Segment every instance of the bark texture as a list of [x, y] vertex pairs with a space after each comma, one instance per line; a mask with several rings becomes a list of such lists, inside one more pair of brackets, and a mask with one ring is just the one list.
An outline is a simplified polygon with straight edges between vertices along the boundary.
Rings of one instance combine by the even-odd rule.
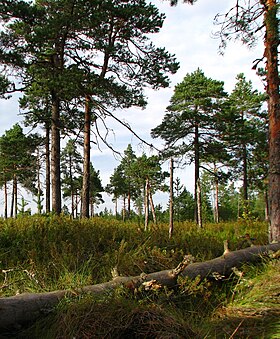
[[46, 166], [45, 181], [45, 189], [46, 209], [46, 213], [49, 213], [51, 209], [51, 176], [50, 171], [51, 173], [50, 167], [51, 169], [50, 158], [50, 128], [48, 123], [46, 123], [45, 128], [45, 162]]
[[90, 193], [90, 133], [91, 119], [90, 102], [90, 98], [87, 94], [85, 101], [85, 107], [84, 130], [84, 151], [83, 174], [83, 178], [82, 199], [82, 217], [85, 218], [89, 218]]
[[174, 174], [174, 160], [172, 157], [170, 160], [170, 185], [169, 204], [169, 238], [171, 238], [173, 233], [174, 223], [174, 208], [173, 204], [174, 200], [174, 182], [173, 178]]
[[243, 263], [254, 263], [260, 260], [260, 257], [266, 254], [270, 251], [276, 251], [280, 250], [280, 242], [274, 244], [259, 246], [255, 246], [233, 252], [230, 252], [220, 257], [205, 262], [193, 263], [182, 269], [172, 269], [131, 277], [116, 277], [111, 281], [95, 285], [83, 287], [73, 291], [64, 290], [42, 293], [26, 293], [10, 297], [0, 298], [0, 329], [8, 329], [18, 328], [27, 323], [33, 322], [38, 318], [50, 312], [64, 297], [75, 296], [79, 293], [91, 293], [97, 295], [116, 288], [122, 284], [133, 290], [144, 283], [154, 281], [158, 284], [173, 288], [177, 283], [177, 279], [179, 275], [183, 277], [195, 278], [199, 275], [202, 279], [213, 276], [213, 272], [223, 276], [229, 276], [232, 272], [233, 267], [239, 268]]
[[51, 136], [52, 140], [51, 145], [51, 172], [52, 194], [52, 211], [57, 214], [61, 214], [61, 189], [60, 166], [60, 109], [59, 104], [60, 106], [59, 99], [54, 91], [52, 94], [52, 117]]
[[277, 14], [278, 5], [276, 0], [262, 0], [265, 10], [265, 15], [264, 20], [266, 28], [265, 47], [264, 55], [267, 60], [266, 68], [267, 74], [268, 113], [269, 115], [269, 194], [270, 216], [270, 229], [269, 240], [280, 242], [280, 106], [279, 83], [280, 81], [278, 67], [278, 58], [279, 32]]

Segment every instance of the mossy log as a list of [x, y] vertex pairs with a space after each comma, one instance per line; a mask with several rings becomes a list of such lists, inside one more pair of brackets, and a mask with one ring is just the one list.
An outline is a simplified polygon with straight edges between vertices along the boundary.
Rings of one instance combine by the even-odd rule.
[[63, 290], [41, 293], [25, 293], [10, 297], [0, 298], [0, 330], [6, 329], [7, 330], [20, 328], [24, 324], [33, 322], [40, 317], [50, 312], [63, 298], [72, 296], [82, 293], [91, 293], [96, 295], [100, 295], [106, 291], [114, 289], [123, 284], [126, 287], [132, 289], [153, 282], [158, 285], [172, 288], [176, 285], [178, 276], [193, 278], [199, 276], [203, 279], [217, 274], [221, 276], [229, 276], [232, 272], [233, 268], [239, 268], [245, 263], [256, 263], [262, 256], [266, 256], [270, 252], [275, 252], [280, 250], [280, 242], [274, 244], [259, 246], [255, 246], [240, 250], [227, 253], [220, 257], [204, 262], [190, 263], [187, 267], [185, 263], [179, 268], [161, 271], [148, 274], [141, 274], [140, 276], [128, 277], [116, 276], [111, 281], [99, 284], [84, 287], [73, 291]]

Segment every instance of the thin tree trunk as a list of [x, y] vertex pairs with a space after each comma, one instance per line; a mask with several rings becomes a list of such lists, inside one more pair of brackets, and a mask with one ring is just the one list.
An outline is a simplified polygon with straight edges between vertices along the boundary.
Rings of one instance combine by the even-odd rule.
[[265, 12], [264, 22], [266, 26], [265, 47], [264, 55], [267, 60], [266, 67], [268, 102], [269, 126], [269, 193], [270, 215], [270, 219], [269, 238], [270, 242], [275, 241], [280, 241], [280, 104], [279, 85], [280, 81], [278, 67], [278, 57], [279, 31], [277, 13], [278, 5], [276, 0], [264, 0], [260, 2], [264, 4]]
[[76, 190], [75, 199], [75, 210], [76, 218], [78, 218], [78, 193]]
[[40, 214], [42, 213], [42, 209], [41, 192], [41, 186], [40, 173], [41, 169], [40, 158], [39, 146], [37, 149], [37, 191], [38, 189], [37, 198], [37, 213]]
[[268, 221], [269, 221], [269, 206], [268, 197], [268, 193], [266, 189], [264, 193], [265, 207], [265, 220]]
[[214, 222], [217, 223], [219, 222], [219, 185], [218, 174], [218, 170], [216, 164], [214, 164], [214, 184], [215, 188], [214, 205]]
[[122, 216], [122, 220], [125, 221], [126, 219], [126, 198], [124, 194], [123, 199], [123, 203]]
[[214, 219], [217, 224], [219, 221], [219, 182], [217, 177], [216, 176], [214, 180], [215, 184], [215, 200], [214, 215]]
[[89, 195], [90, 189], [90, 130], [91, 122], [90, 101], [90, 97], [87, 95], [85, 99], [85, 110], [84, 133], [84, 152], [83, 173], [83, 177], [82, 198], [81, 196], [82, 202], [82, 211], [81, 216], [84, 218], [89, 218], [89, 203], [90, 193]]
[[74, 219], [75, 216], [75, 193], [73, 190], [71, 193], [71, 214]]
[[18, 176], [14, 175], [14, 193], [15, 197], [14, 202], [14, 214], [15, 218], [17, 218], [18, 206], [18, 188], [17, 177]]
[[149, 188], [148, 197], [150, 202], [151, 210], [153, 217], [154, 224], [157, 224], [157, 220], [155, 210], [153, 199], [151, 192], [151, 191]]
[[245, 144], [243, 144], [242, 147], [243, 168], [243, 198], [244, 212], [247, 214], [249, 211], [248, 191], [248, 182], [247, 157], [247, 149]]
[[195, 206], [195, 220], [198, 226], [200, 227], [202, 226], [201, 217], [201, 193], [202, 192], [198, 191], [199, 185], [199, 170], [200, 166], [199, 155], [199, 130], [198, 123], [196, 123], [195, 128], [194, 144], [195, 156], [195, 195], [194, 193], [196, 205]]
[[93, 217], [94, 217], [95, 213], [94, 208], [94, 203], [92, 197], [90, 200], [90, 216]]
[[7, 186], [7, 182], [5, 178], [4, 185], [4, 216], [6, 220], [8, 217], [8, 199]]
[[127, 218], [130, 219], [131, 209], [131, 192], [130, 187], [129, 187], [127, 199]]
[[197, 182], [197, 190], [196, 188], [197, 196], [197, 216], [198, 220], [197, 223], [199, 228], [202, 228], [202, 209], [201, 192], [200, 179], [198, 179]]
[[115, 198], [115, 214], [116, 218], [118, 214], [118, 200], [116, 196]]
[[46, 167], [46, 171], [45, 175], [46, 175], [45, 183], [46, 187], [45, 191], [46, 197], [46, 213], [49, 213], [51, 208], [51, 191], [50, 186], [51, 188], [50, 169], [50, 130], [48, 122], [47, 124], [46, 122], [45, 129], [46, 134], [45, 139], [45, 157]]
[[13, 180], [12, 189], [11, 202], [10, 215], [11, 219], [14, 215], [13, 212], [14, 214], [14, 204], [15, 192], [14, 177]]
[[148, 195], [149, 185], [149, 181], [147, 178], [146, 180], [144, 194], [144, 211], [145, 217], [144, 230], [147, 231], [148, 229], [149, 213], [149, 204]]
[[169, 206], [169, 238], [171, 238], [173, 234], [174, 224], [174, 208], [173, 204], [174, 194], [174, 182], [173, 178], [174, 170], [174, 161], [172, 157], [170, 160], [170, 187]]
[[72, 172], [73, 166], [72, 160], [72, 156], [70, 153], [69, 160], [69, 175], [71, 191], [71, 214], [74, 219], [75, 203], [74, 196], [75, 192], [73, 176]]
[[52, 193], [52, 210], [57, 214], [61, 214], [61, 189], [60, 166], [60, 107], [60, 103], [57, 95], [53, 90], [52, 95], [52, 120], [51, 131], [52, 135], [51, 158], [51, 171]]

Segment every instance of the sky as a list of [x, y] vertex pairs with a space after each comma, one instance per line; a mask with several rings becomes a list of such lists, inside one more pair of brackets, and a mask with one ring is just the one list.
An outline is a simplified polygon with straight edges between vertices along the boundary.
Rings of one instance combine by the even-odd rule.
[[[262, 38], [252, 50], [238, 42], [229, 43], [222, 56], [219, 52], [219, 40], [212, 36], [219, 28], [213, 24], [215, 15], [219, 13], [225, 13], [234, 6], [236, 0], [199, 0], [192, 6], [181, 2], [175, 7], [169, 6], [169, 1], [151, 0], [151, 3], [158, 7], [161, 13], [165, 13], [166, 17], [162, 28], [159, 33], [151, 35], [150, 38], [157, 47], [165, 47], [170, 53], [175, 55], [180, 64], [180, 68], [175, 75], [170, 76], [170, 87], [158, 90], [146, 89], [146, 94], [148, 102], [146, 109], [133, 108], [115, 112], [118, 119], [128, 123], [135, 133], [144, 140], [155, 145], [159, 149], [163, 147], [163, 141], [159, 139], [151, 139], [150, 135], [151, 129], [159, 125], [164, 117], [166, 108], [173, 94], [174, 86], [182, 81], [185, 75], [193, 72], [199, 68], [204, 72], [205, 76], [217, 80], [224, 81], [224, 88], [229, 93], [234, 89], [237, 74], [244, 73], [247, 80], [252, 80], [253, 88], [264, 92], [263, 84], [252, 68], [253, 61], [263, 57], [263, 43]], [[121, 153], [131, 144], [137, 156], [145, 152], [149, 155], [155, 154], [150, 148], [146, 147], [128, 130], [111, 120], [106, 120], [108, 127], [113, 130], [108, 136], [107, 140], [114, 149]], [[91, 152], [91, 160], [95, 169], [100, 171], [103, 186], [109, 183], [109, 179], [115, 169], [118, 165], [121, 157], [113, 152], [100, 142], [99, 147], [93, 145]], [[12, 99], [6, 100], [0, 99], [0, 136], [17, 122], [23, 121], [18, 108], [17, 94]], [[193, 194], [194, 178], [193, 166], [181, 169], [176, 169], [174, 176], [180, 178], [182, 184]], [[155, 203], [165, 205], [168, 201], [168, 194], [156, 194]], [[99, 207], [98, 212], [106, 207], [113, 210], [113, 205], [109, 196], [103, 194], [106, 203]], [[0, 200], [0, 216], [2, 212], [2, 200]], [[33, 199], [29, 197], [29, 202]]]

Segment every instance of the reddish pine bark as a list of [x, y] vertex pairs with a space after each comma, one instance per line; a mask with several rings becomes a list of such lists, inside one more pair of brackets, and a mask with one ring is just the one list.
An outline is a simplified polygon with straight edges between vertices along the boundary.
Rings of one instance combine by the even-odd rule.
[[270, 216], [270, 223], [269, 238], [270, 242], [275, 241], [280, 241], [280, 110], [279, 83], [278, 60], [278, 52], [279, 38], [277, 14], [277, 7], [276, 0], [263, 0], [260, 2], [264, 5], [265, 11], [264, 21], [266, 26], [265, 49], [264, 55], [267, 60], [267, 88], [268, 98], [269, 128], [269, 194]]

